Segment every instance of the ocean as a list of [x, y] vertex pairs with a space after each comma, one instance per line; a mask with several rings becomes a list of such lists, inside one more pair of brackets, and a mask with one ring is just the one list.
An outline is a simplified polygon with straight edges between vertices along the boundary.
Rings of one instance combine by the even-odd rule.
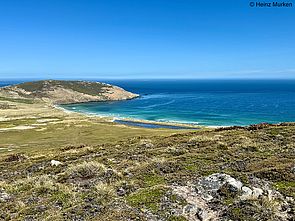
[[[241, 125], [241, 126], [266, 122], [271, 123], [288, 122], [295, 121], [295, 80], [110, 80], [106, 80], [102, 82], [114, 84], [134, 93], [140, 94], [140, 98], [125, 101], [99, 102], [65, 105], [62, 106], [68, 110], [103, 116], [112, 116], [120, 119], [129, 118], [153, 121], [168, 122], [188, 123], [207, 126], [222, 126]], [[0, 81], [0, 85], [5, 85], [5, 82]]]

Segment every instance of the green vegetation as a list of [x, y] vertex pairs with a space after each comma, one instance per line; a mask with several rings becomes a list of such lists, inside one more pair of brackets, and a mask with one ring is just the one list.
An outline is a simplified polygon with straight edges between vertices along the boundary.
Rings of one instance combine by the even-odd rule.
[[[5, 148], [12, 148], [16, 152], [21, 152], [25, 151], [26, 153], [43, 151], [43, 153], [51, 151], [55, 151], [57, 147], [64, 147], [82, 145], [97, 145], [105, 143], [115, 142], [136, 136], [153, 136], [157, 134], [161, 134], [166, 135], [171, 134], [175, 131], [155, 130], [140, 128], [129, 128], [122, 126], [115, 125], [114, 123], [108, 122], [103, 120], [87, 118], [83, 120], [63, 118], [54, 118], [55, 120], [50, 121], [50, 118], [36, 118], [38, 119], [31, 118], [11, 120], [0, 122], [0, 131], [2, 137], [0, 140], [0, 147]], [[13, 130], [1, 131], [1, 128], [10, 128], [17, 126], [30, 126], [34, 127], [33, 129], [19, 130]], [[47, 120], [45, 119], [49, 119], [49, 122], [42, 122]]]
[[[269, 125], [260, 125], [242, 128], [238, 127], [222, 129], [201, 129], [196, 131], [135, 128], [116, 124], [105, 119], [65, 113], [40, 103], [29, 104], [10, 101], [3, 101], [17, 106], [15, 110], [0, 110], [2, 114], [0, 124], [0, 220], [104, 220], [108, 221], [123, 220], [155, 220], [181, 221], [190, 220], [188, 214], [191, 208], [194, 215], [198, 211], [192, 205], [198, 198], [188, 199], [175, 190], [175, 186], [182, 188], [196, 183], [200, 178], [217, 173], [226, 173], [250, 187], [257, 185], [271, 187], [284, 197], [294, 197], [295, 188], [294, 183], [295, 177], [294, 150], [295, 124]], [[243, 201], [237, 201], [236, 192], [229, 191], [226, 186], [219, 189], [222, 199], [221, 207], [224, 207], [222, 213], [229, 220], [249, 220], [253, 219], [277, 220], [277, 213], [280, 212], [279, 200], [273, 200], [266, 195]], [[59, 164], [51, 164], [52, 159]], [[291, 200], [288, 205], [293, 205]]]
[[[124, 89], [107, 84], [97, 82], [85, 81], [72, 81], [50, 80], [39, 81], [27, 82], [6, 87], [0, 88], [0, 103], [1, 99], [10, 102], [16, 102], [20, 103], [27, 104], [41, 103], [49, 105], [54, 104], [67, 104], [89, 102], [91, 102], [121, 100], [131, 99], [137, 97], [138, 95], [129, 92], [124, 90]], [[1, 109], [4, 109], [3, 103]]]
[[[182, 214], [171, 215], [172, 210], [182, 211], [187, 204], [185, 199], [172, 193], [171, 186], [180, 183], [184, 184], [195, 181], [199, 177], [209, 175], [216, 172], [225, 172], [247, 184], [253, 176], [270, 183], [283, 194], [294, 197], [294, 158], [292, 154], [294, 150], [293, 138], [295, 129], [295, 125], [291, 124], [286, 126], [271, 126], [255, 130], [246, 128], [225, 130], [203, 130], [170, 135], [166, 130], [161, 136], [156, 136], [149, 132], [149, 136], [134, 136], [135, 133], [142, 133], [141, 129], [135, 132], [130, 128], [117, 126], [107, 123], [100, 123], [93, 121], [71, 121], [70, 126], [66, 126], [66, 118], [59, 118], [54, 124], [46, 126], [52, 129], [41, 131], [42, 136], [34, 129], [23, 131], [26, 135], [17, 139], [16, 132], [0, 132], [5, 135], [0, 142], [8, 144], [31, 143], [31, 147], [25, 147], [14, 149], [14, 153], [3, 152], [0, 161], [0, 191], [7, 193], [12, 199], [0, 204], [1, 210], [0, 215], [4, 220], [8, 220], [15, 216], [17, 221], [29, 217], [45, 219], [65, 220], [79, 217], [86, 220], [93, 218], [104, 220], [136, 219], [143, 220], [149, 220], [148, 215], [150, 213], [158, 216], [165, 220], [187, 220]], [[222, 193], [225, 197], [223, 204], [229, 208], [227, 214], [232, 220], [245, 220], [252, 213], [258, 215], [265, 214], [272, 220], [276, 210], [276, 203], [269, 201], [245, 201], [245, 204], [237, 204], [235, 196], [224, 188]], [[92, 131], [99, 127], [116, 131], [118, 138], [114, 139], [109, 137], [102, 141], [104, 135]], [[68, 132], [78, 130], [68, 139], [62, 140]], [[60, 161], [61, 165], [53, 166], [49, 163], [52, 159]], [[220, 148], [220, 143], [227, 146], [226, 150]], [[274, 136], [272, 129], [276, 129], [279, 133]], [[29, 124], [33, 119], [29, 119], [22, 123]], [[113, 142], [103, 142], [111, 138]], [[255, 151], [249, 149], [248, 146], [254, 147]], [[24, 137], [31, 133], [30, 139]]]
[[157, 174], [146, 174], [143, 178], [143, 180], [146, 185], [147, 186], [149, 187], [161, 184], [165, 184], [165, 180], [164, 177]]
[[170, 221], [187, 221], [187, 219], [182, 216], [172, 216], [167, 220]]
[[89, 162], [84, 162], [80, 164], [69, 167], [67, 171], [66, 172], [69, 177], [80, 178], [84, 178], [84, 179], [88, 178], [92, 178], [96, 176], [102, 176], [106, 171], [106, 169], [104, 165], [100, 163], [93, 161]]
[[3, 128], [9, 128], [17, 126], [27, 126], [37, 123], [37, 120], [33, 118], [28, 118], [24, 119], [19, 119], [4, 121], [0, 121], [0, 129]]
[[29, 104], [33, 104], [35, 101], [31, 99], [25, 99], [17, 98], [1, 97], [0, 95], [0, 101], [8, 101], [16, 103], [22, 103]]
[[275, 182], [274, 186], [279, 190], [286, 194], [287, 195], [294, 197], [295, 197], [295, 182], [294, 180], [292, 181], [283, 181]]
[[48, 81], [41, 81], [27, 82], [17, 85], [17, 87], [25, 90], [31, 92], [37, 92], [39, 93], [51, 87], [60, 86], [66, 89], [70, 89], [82, 93], [92, 95], [98, 95], [101, 91], [103, 88], [108, 87], [107, 85], [100, 83], [93, 82], [73, 81], [67, 81], [52, 80]]
[[154, 186], [156, 187], [147, 188], [139, 190], [139, 191], [132, 194], [127, 197], [127, 202], [131, 205], [137, 208], [141, 208], [143, 209], [144, 207], [150, 210], [155, 213], [157, 213], [159, 209], [159, 204], [161, 199], [164, 195], [166, 193], [165, 188], [164, 188], [161, 186]]

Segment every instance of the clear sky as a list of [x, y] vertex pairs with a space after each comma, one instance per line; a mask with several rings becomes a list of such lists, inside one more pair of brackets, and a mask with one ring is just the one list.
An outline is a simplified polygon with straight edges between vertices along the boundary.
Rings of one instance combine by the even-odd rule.
[[0, 78], [180, 78], [295, 78], [295, 0], [292, 8], [251, 8], [249, 4], [250, 0], [0, 0]]

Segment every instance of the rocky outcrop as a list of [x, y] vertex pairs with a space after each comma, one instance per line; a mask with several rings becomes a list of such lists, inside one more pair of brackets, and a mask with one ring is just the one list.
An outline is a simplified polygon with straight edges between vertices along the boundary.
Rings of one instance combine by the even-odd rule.
[[138, 95], [127, 91], [119, 87], [108, 84], [96, 82], [78, 81], [66, 81], [46, 80], [42, 81], [28, 82], [11, 86], [0, 88], [0, 97], [6, 97], [16, 99], [26, 99], [41, 100], [49, 103], [56, 104], [62, 104], [79, 103], [101, 101], [108, 101], [123, 100], [132, 99], [138, 97]]
[[292, 207], [289, 202], [291, 198], [285, 197], [277, 191], [272, 188], [270, 184], [257, 178], [251, 178], [249, 185], [245, 185], [240, 181], [227, 174], [216, 173], [209, 176], [200, 178], [196, 183], [192, 183], [185, 186], [172, 186], [173, 193], [185, 199], [188, 204], [184, 207], [181, 215], [190, 221], [206, 221], [229, 220], [240, 220], [243, 218], [260, 211], [261, 217], [255, 217], [259, 220], [292, 220], [293, 215]]

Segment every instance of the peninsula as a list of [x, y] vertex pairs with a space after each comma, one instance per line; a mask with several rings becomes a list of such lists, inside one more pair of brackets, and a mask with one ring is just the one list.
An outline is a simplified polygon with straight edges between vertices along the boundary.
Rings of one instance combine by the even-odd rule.
[[139, 96], [139, 95], [129, 92], [119, 87], [108, 84], [98, 82], [82, 81], [72, 81], [50, 80], [45, 80], [41, 81], [28, 82], [6, 87], [0, 88], [0, 97], [12, 98], [13, 99], [23, 99], [29, 101], [42, 101], [53, 104], [64, 104], [79, 103], [90, 102], [105, 101], [126, 100], [135, 98]]

